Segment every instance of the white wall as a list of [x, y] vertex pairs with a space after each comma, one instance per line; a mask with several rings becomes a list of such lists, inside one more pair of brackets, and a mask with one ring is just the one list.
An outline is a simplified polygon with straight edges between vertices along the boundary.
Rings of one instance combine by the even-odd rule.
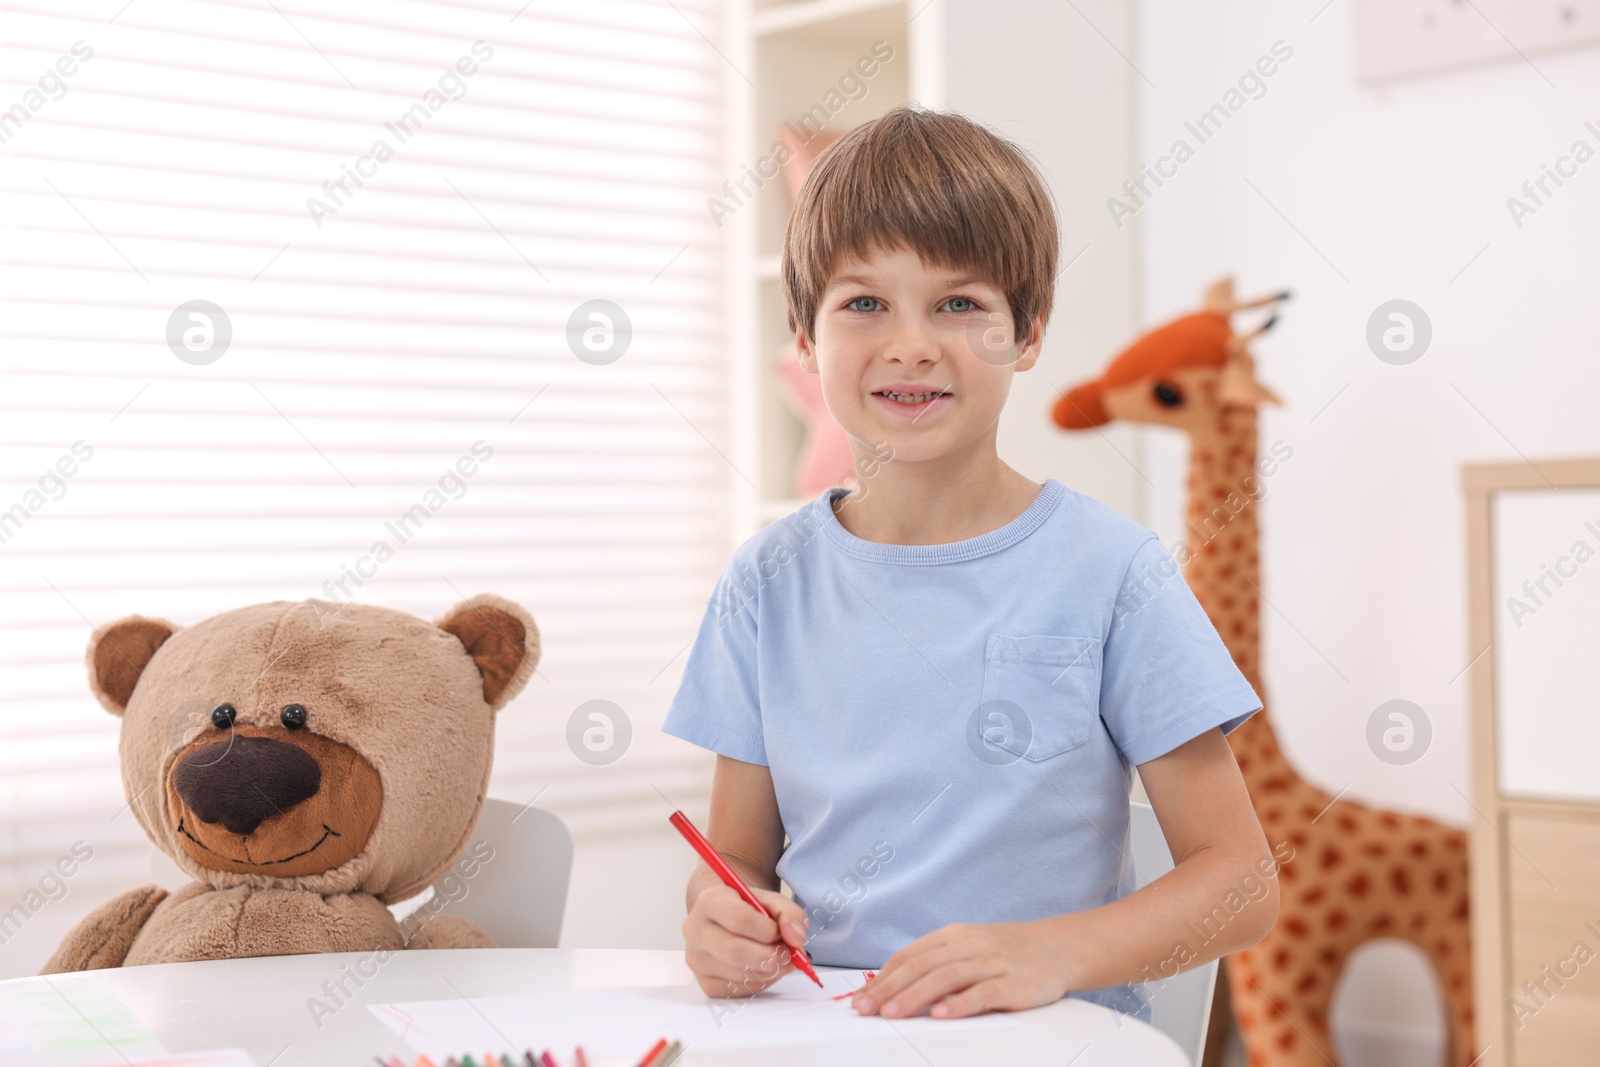
[[[1140, 13], [1141, 160], [1153, 163], [1196, 117], [1279, 39], [1294, 50], [1258, 99], [1247, 102], [1119, 232], [1103, 214], [1102, 233], [1140, 242], [1146, 325], [1192, 310], [1207, 279], [1233, 271], [1243, 292], [1294, 290], [1278, 330], [1255, 347], [1260, 376], [1287, 404], [1263, 417], [1262, 446], [1281, 438], [1295, 451], [1271, 482], [1263, 513], [1264, 671], [1267, 696], [1288, 754], [1306, 777], [1333, 792], [1465, 826], [1473, 817], [1469, 768], [1467, 643], [1461, 464], [1600, 453], [1600, 363], [1594, 351], [1600, 274], [1600, 159], [1590, 161], [1518, 229], [1505, 200], [1581, 138], [1600, 148], [1584, 120], [1600, 121], [1600, 49], [1544, 55], [1412, 81], [1375, 91], [1353, 83], [1349, 0], [1292, 2], [1144, 0]], [[1149, 430], [1144, 459], [1151, 483], [1144, 518], [1170, 545], [1180, 534], [1187, 445], [1168, 431]], [[1428, 312], [1435, 332], [1430, 350], [1408, 367], [1380, 363], [1364, 342], [1366, 320], [1380, 302], [1409, 298]], [[1415, 701], [1431, 719], [1434, 740], [1423, 758], [1407, 766], [1388, 766], [1368, 751], [1364, 726], [1375, 706], [1394, 697]]]
[[[1593, 350], [1600, 276], [1600, 160], [1591, 161], [1534, 216], [1515, 228], [1504, 201], [1581, 136], [1600, 148], [1582, 122], [1600, 119], [1600, 49], [1530, 57], [1552, 84], [1522, 60], [1373, 90], [1356, 87], [1351, 76], [1349, 5], [1337, 0], [1310, 24], [1322, 0], [1287, 5], [1230, 0], [1201, 5], [1145, 0], [1139, 61], [1148, 78], [1140, 127], [1144, 160], [1152, 160], [1277, 39], [1295, 49], [1260, 99], [1249, 103], [1155, 195], [1128, 228], [1141, 230], [1146, 324], [1192, 309], [1205, 280], [1232, 270], [1244, 292], [1294, 289], [1279, 329], [1255, 346], [1260, 375], [1287, 403], [1263, 417], [1262, 445], [1282, 439], [1295, 453], [1271, 481], [1263, 517], [1264, 617], [1265, 680], [1284, 744], [1303, 773], [1328, 789], [1465, 824], [1471, 814], [1467, 754], [1467, 648], [1461, 464], [1600, 453], [1600, 363]], [[1364, 740], [1365, 719], [1379, 703], [1398, 696], [1420, 703], [1434, 724], [1433, 748], [1415, 764], [1392, 768], [1373, 757]], [[1414, 364], [1393, 367], [1373, 357], [1363, 335], [1373, 308], [1397, 296], [1418, 302], [1434, 323], [1433, 346]], [[1168, 432], [1152, 430], [1146, 448], [1153, 483], [1145, 519], [1166, 536], [1178, 537], [1187, 446]]]

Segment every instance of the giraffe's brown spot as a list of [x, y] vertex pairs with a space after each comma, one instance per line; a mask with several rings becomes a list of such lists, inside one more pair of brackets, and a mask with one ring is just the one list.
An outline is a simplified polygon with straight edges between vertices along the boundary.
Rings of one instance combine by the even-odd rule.
[[1308, 836], [1304, 831], [1296, 830], [1289, 835], [1289, 839], [1296, 849], [1304, 848], [1307, 842]]
[[1384, 826], [1391, 829], [1399, 827], [1402, 821], [1394, 814], [1390, 812], [1381, 812], [1378, 816], [1380, 823]]
[[1296, 984], [1295, 989], [1296, 993], [1303, 995], [1308, 993], [1318, 985], [1318, 974], [1313, 971], [1305, 971]]
[[1368, 855], [1376, 857], [1381, 857], [1387, 855], [1387, 843], [1381, 840], [1364, 842], [1362, 851]]
[[1328, 914], [1326, 922], [1328, 929], [1333, 930], [1341, 929], [1345, 926], [1347, 919], [1346, 913], [1340, 909], [1335, 909]]
[[1287, 932], [1292, 936], [1298, 939], [1303, 939], [1309, 931], [1307, 925], [1303, 919], [1298, 916], [1291, 915], [1282, 920], [1282, 924]]
[[1282, 792], [1288, 790], [1291, 783], [1288, 777], [1281, 775], [1276, 775], [1262, 780], [1259, 787], [1266, 792]]
[[1370, 887], [1370, 883], [1366, 873], [1360, 871], [1347, 884], [1347, 890], [1350, 895], [1359, 899], [1365, 897]]
[[1304, 818], [1308, 820], [1316, 817], [1319, 810], [1315, 804], [1302, 804], [1302, 814]]
[[1319, 952], [1318, 957], [1325, 967], [1331, 967], [1338, 962], [1339, 955], [1338, 950], [1332, 946], [1323, 947]]
[[1331, 845], [1324, 847], [1320, 859], [1321, 869], [1325, 871], [1334, 868], [1342, 862], [1343, 856], [1339, 850]]
[[1276, 1043], [1281, 1050], [1287, 1051], [1295, 1045], [1297, 1040], [1297, 1035], [1292, 1028], [1287, 1028], [1279, 1032]]
[[1411, 881], [1409, 872], [1400, 866], [1391, 869], [1391, 883], [1396, 893], [1401, 896], [1409, 896], [1411, 889]]
[[1436, 893], [1442, 893], [1448, 886], [1450, 880], [1448, 872], [1442, 869], [1435, 871], [1433, 882], [1433, 888]]
[[1357, 824], [1353, 816], [1348, 813], [1342, 812], [1337, 815], [1337, 822], [1341, 829], [1348, 833], [1356, 832]]
[[1306, 904], [1314, 904], [1322, 900], [1325, 895], [1325, 888], [1322, 886], [1315, 886], [1303, 894], [1301, 898], [1302, 902]]
[[1465, 840], [1464, 835], [1458, 834], [1449, 834], [1444, 839], [1446, 847], [1452, 850], [1462, 850], [1465, 846]]
[[1298, 870], [1291, 866], [1286, 864], [1278, 866], [1278, 874], [1281, 882], [1285, 883], [1295, 881], [1298, 877]]
[[1419, 839], [1412, 841], [1407, 850], [1409, 854], [1420, 859], [1426, 857], [1430, 851], [1426, 840]]
[[1468, 917], [1469, 913], [1469, 904], [1467, 896], [1462, 896], [1458, 901], [1455, 907], [1452, 911], [1452, 917], [1458, 919], [1464, 919]]
[[1393, 925], [1393, 920], [1391, 916], [1387, 915], [1377, 915], [1372, 924], [1373, 930], [1385, 930], [1390, 929]]
[[1287, 948], [1279, 947], [1275, 952], [1273, 958], [1273, 964], [1274, 968], [1280, 971], [1287, 968], [1290, 958], [1290, 954]]
[[1428, 917], [1426, 912], [1420, 912], [1412, 918], [1410, 926], [1413, 931], [1419, 931], [1427, 925]]

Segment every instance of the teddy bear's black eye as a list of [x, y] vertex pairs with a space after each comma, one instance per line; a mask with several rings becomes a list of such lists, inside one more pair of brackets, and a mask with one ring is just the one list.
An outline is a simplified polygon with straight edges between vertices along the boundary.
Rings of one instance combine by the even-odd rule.
[[283, 726], [291, 730], [303, 727], [307, 719], [306, 709], [300, 704], [291, 704], [284, 707], [281, 714], [281, 719]]
[[211, 713], [211, 720], [218, 729], [231, 729], [234, 725], [236, 717], [236, 709], [230, 704], [225, 703], [215, 707]]
[[1167, 407], [1174, 407], [1181, 406], [1183, 402], [1182, 392], [1172, 383], [1163, 381], [1156, 384], [1153, 390], [1153, 394], [1157, 402]]

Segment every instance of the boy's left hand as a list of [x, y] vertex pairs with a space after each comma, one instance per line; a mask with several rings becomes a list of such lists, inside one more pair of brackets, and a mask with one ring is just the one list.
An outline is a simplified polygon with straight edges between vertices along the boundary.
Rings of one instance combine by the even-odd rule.
[[851, 1002], [860, 1014], [896, 1018], [914, 1015], [931, 1006], [935, 1018], [957, 1018], [994, 1010], [1022, 1010], [1059, 1000], [1070, 988], [1069, 963], [1057, 939], [1031, 923], [952, 924], [918, 939], [891, 957], [875, 977], [859, 989]]

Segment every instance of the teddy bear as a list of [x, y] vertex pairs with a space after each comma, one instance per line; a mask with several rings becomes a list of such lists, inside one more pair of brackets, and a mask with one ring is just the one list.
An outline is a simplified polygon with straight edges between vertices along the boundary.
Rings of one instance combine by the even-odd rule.
[[523, 688], [540, 660], [539, 634], [529, 611], [504, 598], [487, 593], [460, 602], [433, 623], [399, 611], [351, 602], [281, 601], [230, 610], [188, 627], [136, 614], [94, 630], [86, 653], [90, 690], [121, 723], [119, 754], [125, 795], [147, 836], [195, 881], [172, 893], [154, 885], [131, 889], [97, 908], [68, 933], [41, 973], [182, 961], [284, 954], [494, 946], [486, 931], [464, 919], [437, 911], [418, 926], [401, 927], [387, 906], [417, 895], [448, 869], [467, 846], [484, 803], [491, 765], [495, 714]]

